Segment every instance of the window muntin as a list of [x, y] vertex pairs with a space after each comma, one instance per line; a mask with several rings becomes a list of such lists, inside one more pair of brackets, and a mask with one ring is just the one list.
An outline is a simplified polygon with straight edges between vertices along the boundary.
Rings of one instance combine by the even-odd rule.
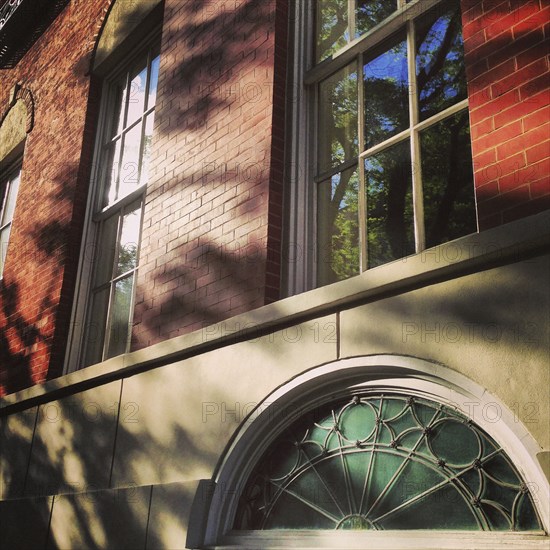
[[[311, 83], [316, 93], [317, 144], [315, 170], [317, 201], [317, 286], [337, 281], [365, 270], [476, 231], [472, 166], [462, 45], [460, 8], [458, 0], [430, 2], [431, 10], [413, 10], [420, 2], [341, 2], [328, 0], [317, 4], [317, 61], [323, 61], [306, 74], [306, 82]], [[358, 246], [354, 241], [355, 223], [351, 234], [350, 223], [341, 235], [341, 196], [346, 196], [346, 209], [357, 212]], [[333, 184], [339, 180], [345, 189], [348, 185], [346, 174], [357, 171], [358, 183], [355, 196]], [[343, 255], [356, 262], [343, 271], [339, 266]], [[326, 200], [326, 189], [332, 184], [333, 202]], [[353, 243], [349, 251], [341, 249], [345, 242]]]
[[127, 69], [107, 83], [108, 107], [100, 139], [100, 165], [98, 193], [94, 202], [93, 227], [96, 242], [92, 277], [89, 295], [86, 328], [83, 345], [82, 359], [85, 366], [127, 352], [129, 347], [135, 284], [139, 262], [139, 254], [143, 206], [143, 191], [148, 180], [159, 68], [159, 55], [157, 47], [151, 47]]
[[20, 180], [20, 168], [11, 172], [5, 179], [0, 182], [0, 278], [2, 278], [4, 269], [8, 246], [12, 223], [16, 203]]
[[497, 531], [542, 531], [541, 525], [528, 487], [500, 445], [478, 426], [456, 410], [428, 399], [391, 392], [356, 392], [347, 398], [316, 408], [295, 422], [272, 443], [251, 474], [241, 495], [234, 525], [239, 530], [276, 529], [333, 529], [378, 530], [422, 529]]

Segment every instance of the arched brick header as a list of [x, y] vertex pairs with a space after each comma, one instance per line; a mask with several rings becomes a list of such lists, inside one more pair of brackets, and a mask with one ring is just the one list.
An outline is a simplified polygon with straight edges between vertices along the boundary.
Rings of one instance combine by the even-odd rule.
[[26, 118], [25, 131], [27, 134], [31, 132], [34, 126], [34, 98], [31, 90], [20, 83], [17, 83], [14, 87], [11, 94], [10, 102], [7, 108], [5, 109], [0, 118], [0, 126], [2, 125], [12, 108], [16, 105], [17, 101], [21, 100], [25, 106], [27, 114]]

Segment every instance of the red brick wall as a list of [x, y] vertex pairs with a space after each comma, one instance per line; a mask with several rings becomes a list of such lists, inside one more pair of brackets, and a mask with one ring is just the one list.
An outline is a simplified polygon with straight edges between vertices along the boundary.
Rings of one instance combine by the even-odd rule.
[[[165, 6], [160, 78], [156, 114], [152, 173], [147, 192], [134, 325], [134, 347], [138, 348], [203, 327], [207, 324], [259, 307], [278, 296], [282, 185], [282, 136], [284, 121], [284, 75], [286, 40], [286, 2], [272, 0], [204, 1], [167, 0]], [[280, 50], [275, 58], [275, 39]], [[278, 104], [273, 104], [274, 92]]]
[[548, 63], [550, 23], [550, 6], [546, 0], [463, 0], [463, 28], [469, 90], [470, 111], [476, 191], [480, 229], [484, 229], [550, 208], [549, 159], [550, 155], [549, 92], [550, 77]]
[[78, 0], [70, 3], [13, 70], [3, 70], [0, 88], [0, 110], [4, 111], [8, 105], [10, 89], [18, 81], [31, 90], [35, 105], [34, 127], [26, 141], [18, 200], [13, 222], [8, 257], [0, 287], [0, 394], [9, 393], [61, 374], [73, 297], [75, 277], [89, 175], [95, 119], [94, 102], [89, 102], [90, 79], [87, 75], [89, 67], [89, 54], [105, 0]]

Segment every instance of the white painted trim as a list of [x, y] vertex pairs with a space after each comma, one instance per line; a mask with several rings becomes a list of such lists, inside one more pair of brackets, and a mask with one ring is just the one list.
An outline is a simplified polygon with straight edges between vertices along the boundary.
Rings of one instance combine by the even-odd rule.
[[[374, 355], [335, 361], [306, 371], [283, 385], [266, 397], [242, 423], [223, 456], [214, 477], [219, 489], [212, 503], [207, 524], [205, 541], [207, 545], [225, 544], [224, 535], [230, 533], [238, 501], [238, 488], [242, 488], [256, 463], [276, 436], [306, 411], [354, 388], [403, 391], [449, 405], [469, 417], [500, 444], [534, 492], [533, 496], [544, 527], [548, 532], [550, 525], [550, 486], [536, 458], [539, 447], [524, 425], [518, 421], [502, 401], [488, 393], [485, 389], [465, 376], [442, 365], [414, 357], [391, 355]], [[483, 414], [490, 408], [499, 412], [499, 421], [495, 423], [493, 415]], [[499, 534], [493, 532], [493, 537], [498, 538]]]

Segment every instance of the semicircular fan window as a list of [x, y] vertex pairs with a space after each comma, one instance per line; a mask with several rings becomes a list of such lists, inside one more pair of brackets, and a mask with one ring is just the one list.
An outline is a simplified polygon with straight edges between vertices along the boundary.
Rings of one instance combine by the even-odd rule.
[[490, 530], [540, 530], [541, 526], [528, 487], [502, 448], [481, 428], [453, 409], [430, 400], [393, 393], [389, 394], [357, 394], [310, 412], [292, 425], [272, 443], [253, 471], [240, 498], [234, 528], [244, 530], [269, 529], [362, 529], [383, 530], [406, 529]]

